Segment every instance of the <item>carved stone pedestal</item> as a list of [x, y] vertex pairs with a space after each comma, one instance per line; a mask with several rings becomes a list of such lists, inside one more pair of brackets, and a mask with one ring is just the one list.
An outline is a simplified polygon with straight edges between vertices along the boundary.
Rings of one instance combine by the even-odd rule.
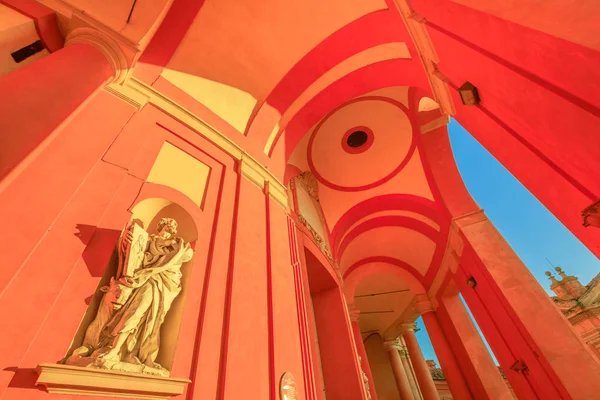
[[164, 400], [183, 393], [186, 385], [192, 381], [185, 379], [168, 378], [142, 374], [128, 373], [87, 368], [57, 364], [39, 364], [38, 369], [39, 376], [36, 384], [44, 386], [49, 393], [96, 396], [117, 397], [140, 399]]

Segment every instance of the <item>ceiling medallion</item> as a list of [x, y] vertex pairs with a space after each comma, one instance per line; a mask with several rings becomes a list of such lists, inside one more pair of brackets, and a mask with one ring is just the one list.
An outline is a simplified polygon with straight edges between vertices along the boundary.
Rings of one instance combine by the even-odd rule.
[[280, 400], [296, 400], [298, 399], [296, 383], [293, 375], [289, 372], [285, 372], [282, 376], [280, 382]]

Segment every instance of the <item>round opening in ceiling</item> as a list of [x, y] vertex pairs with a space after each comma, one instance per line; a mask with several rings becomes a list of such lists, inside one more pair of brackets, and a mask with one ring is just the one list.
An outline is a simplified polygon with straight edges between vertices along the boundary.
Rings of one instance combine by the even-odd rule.
[[351, 154], [357, 154], [362, 153], [368, 150], [372, 145], [374, 140], [374, 136], [372, 130], [365, 126], [356, 126], [349, 130], [343, 135], [341, 145], [343, 149], [347, 152]]
[[368, 134], [364, 131], [360, 130], [356, 130], [349, 135], [346, 140], [347, 145], [352, 148], [357, 148], [362, 146], [367, 142], [368, 138]]

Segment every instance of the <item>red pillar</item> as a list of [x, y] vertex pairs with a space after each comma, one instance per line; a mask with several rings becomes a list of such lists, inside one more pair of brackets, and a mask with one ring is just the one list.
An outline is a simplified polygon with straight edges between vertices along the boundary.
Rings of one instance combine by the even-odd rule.
[[424, 400], [439, 400], [440, 398], [432, 378], [428, 367], [426, 364], [415, 335], [414, 332], [414, 324], [408, 324], [403, 327], [402, 335], [404, 339], [415, 370], [415, 374], [421, 390]]
[[[426, 19], [427, 31], [439, 60], [440, 71], [449, 81], [451, 94], [456, 111], [455, 118], [544, 205], [596, 255], [600, 256], [599, 233], [582, 225], [581, 211], [600, 198], [600, 181], [597, 176], [600, 165], [599, 148], [594, 133], [600, 129], [600, 99], [598, 92], [600, 52], [507, 20], [512, 13], [517, 19], [528, 14], [523, 7], [501, 7], [506, 14], [501, 18], [473, 8], [485, 9], [491, 2], [481, 7], [474, 2], [439, 2], [432, 0], [413, 0], [411, 4], [415, 12]], [[468, 80], [478, 88], [481, 101], [477, 106], [464, 106], [456, 89]], [[568, 23], [554, 24], [572, 32], [582, 28]], [[561, 62], [564, 55], [569, 53], [571, 62]], [[557, 2], [552, 8], [559, 9]]]
[[[552, 302], [539, 284], [482, 211], [454, 219], [465, 240], [457, 281], [466, 300], [478, 320], [480, 314], [484, 320], [491, 315], [495, 324], [482, 327], [483, 331], [497, 329], [499, 337], [496, 343], [504, 343], [507, 349], [496, 353], [504, 358], [504, 368], [510, 381], [512, 375], [523, 376], [539, 398], [594, 398], [600, 390], [600, 382], [597, 378], [600, 374], [600, 366], [588, 348], [582, 342], [573, 328]], [[466, 280], [472, 278], [471, 285], [466, 285]], [[517, 392], [518, 387], [513, 385]]]
[[478, 399], [510, 400], [514, 398], [488, 351], [457, 293], [445, 294], [441, 299], [441, 303], [436, 310], [436, 314], [460, 366], [469, 387], [474, 397]]
[[69, 121], [84, 102], [113, 76], [111, 65], [105, 56], [91, 45], [79, 42], [70, 45], [26, 66], [0, 78], [0, 157], [0, 188], [7, 184], [2, 180], [21, 163], [24, 165], [53, 138], [52, 134]]
[[399, 352], [401, 347], [397, 340], [384, 342], [384, 347], [389, 357], [399, 394], [401, 400], [414, 400], [414, 398], [407, 375], [407, 371], [405, 371]]
[[361, 358], [361, 365], [362, 371], [366, 374], [369, 381], [369, 389], [371, 396], [371, 400], [377, 400], [377, 396], [375, 388], [374, 382], [367, 355], [362, 338], [358, 321], [360, 311], [355, 308], [350, 307], [350, 318], [355, 342], [358, 353]]
[[450, 347], [434, 312], [431, 303], [426, 295], [417, 295], [417, 309], [420, 313], [439, 361], [450, 390], [455, 398], [462, 399], [473, 399], [472, 394], [470, 392]]
[[407, 375], [413, 396], [415, 400], [421, 400], [422, 398], [418, 385], [415, 379], [414, 370], [411, 362], [409, 358], [409, 355], [402, 337], [398, 337], [399, 341], [401, 345], [400, 355], [402, 363], [403, 363], [404, 369]]

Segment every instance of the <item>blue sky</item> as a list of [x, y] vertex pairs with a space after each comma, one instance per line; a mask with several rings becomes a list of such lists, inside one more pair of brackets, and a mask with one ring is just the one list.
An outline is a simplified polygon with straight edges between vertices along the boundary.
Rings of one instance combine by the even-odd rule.
[[[585, 286], [600, 270], [600, 261], [576, 238], [519, 182], [456, 121], [452, 120], [449, 125], [450, 140], [458, 168], [469, 192], [536, 278], [550, 295], [549, 281], [544, 273], [552, 268], [545, 258], [549, 259], [553, 265], [562, 267], [568, 275], [576, 275]], [[437, 361], [421, 319], [416, 323], [421, 330], [416, 334], [426, 359], [433, 359]]]

